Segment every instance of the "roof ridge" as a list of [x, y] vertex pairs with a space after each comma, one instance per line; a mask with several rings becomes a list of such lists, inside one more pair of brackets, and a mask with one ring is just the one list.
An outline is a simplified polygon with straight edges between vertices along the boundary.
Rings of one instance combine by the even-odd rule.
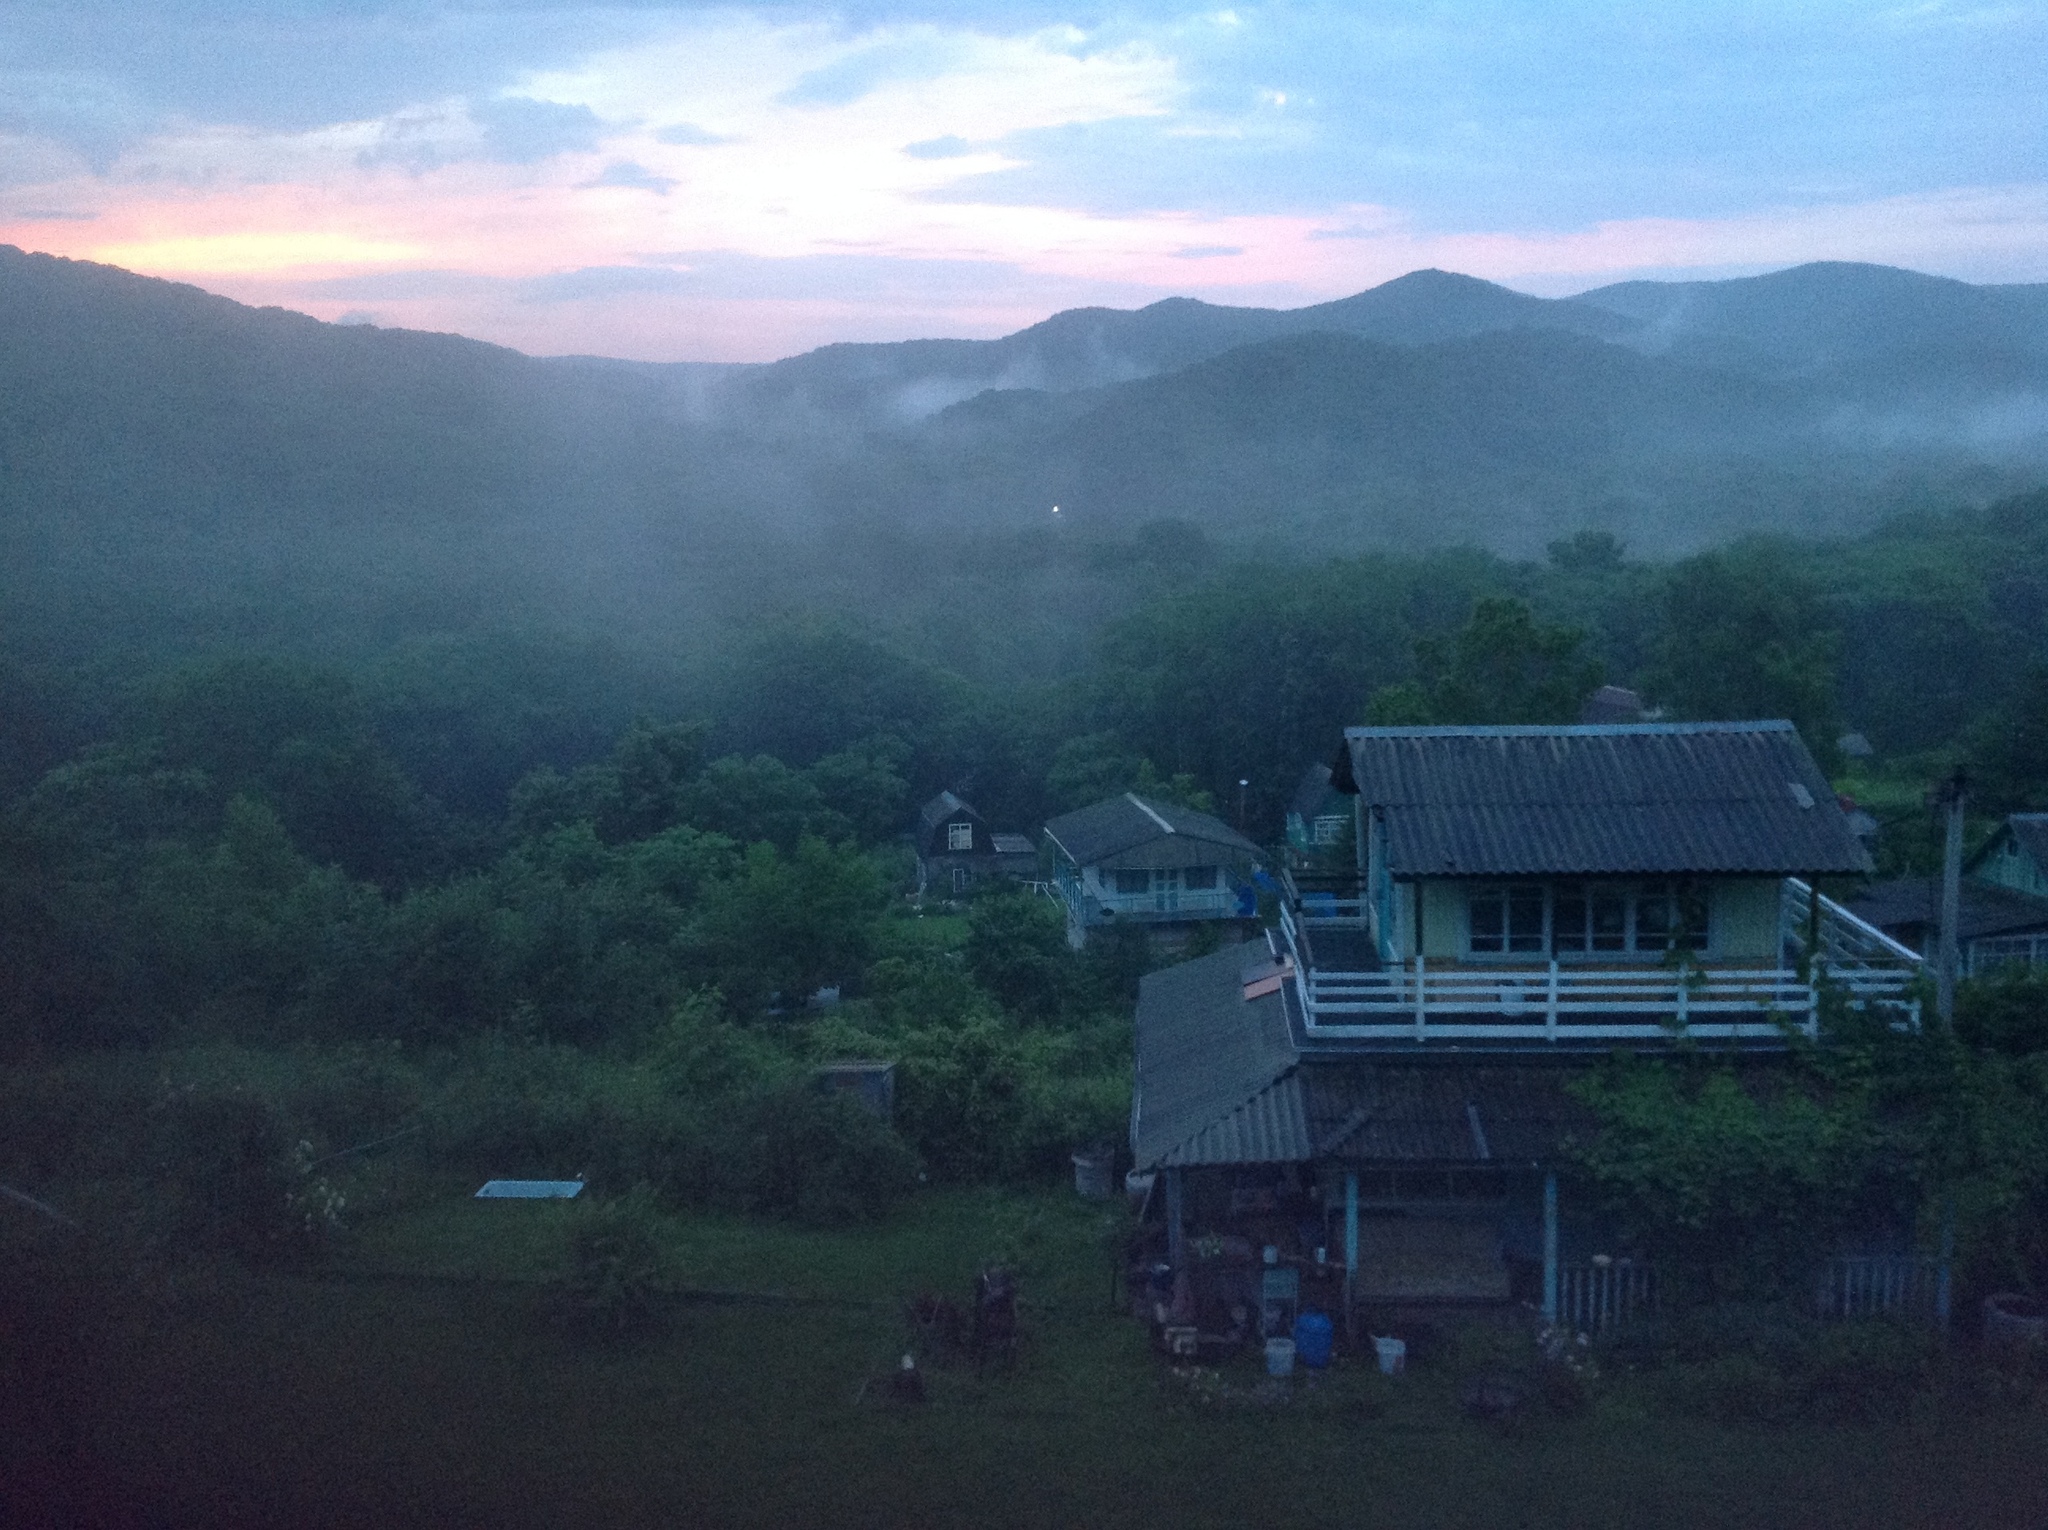
[[1143, 812], [1169, 834], [1176, 833], [1176, 827], [1134, 793], [1128, 792], [1125, 795], [1127, 800]]

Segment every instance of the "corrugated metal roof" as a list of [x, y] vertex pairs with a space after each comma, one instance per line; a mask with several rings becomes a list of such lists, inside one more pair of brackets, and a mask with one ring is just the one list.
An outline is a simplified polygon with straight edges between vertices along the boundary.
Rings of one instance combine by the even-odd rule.
[[1555, 1162], [1569, 1136], [1591, 1130], [1592, 1114], [1569, 1092], [1568, 1083], [1585, 1069], [1560, 1065], [1478, 1066], [1469, 1059], [1441, 1059], [1415, 1063], [1378, 1059], [1352, 1062], [1305, 1062], [1300, 1070], [1317, 1157], [1355, 1163]]
[[996, 832], [989, 835], [995, 854], [1004, 855], [1035, 856], [1037, 847], [1028, 836], [1017, 834]]
[[1385, 815], [1390, 870], [1396, 878], [1453, 876], [1863, 873], [1872, 869], [1830, 787], [1789, 722], [1762, 722], [1545, 727], [1348, 729], [1336, 783]]
[[[1851, 913], [1911, 945], [1925, 932], [1931, 932], [1939, 920], [1939, 879], [1920, 877], [1874, 883], [1847, 905]], [[1967, 879], [1960, 884], [1958, 939], [1965, 940], [2048, 928], [2048, 901], [2006, 887]]]
[[1132, 1140], [1134, 1159], [1141, 1169], [1165, 1163], [1280, 1161], [1307, 1156], [1308, 1136], [1300, 1110], [1281, 1097], [1254, 1104], [1293, 1070], [1297, 1058], [1279, 993], [1248, 1001], [1243, 997], [1243, 972], [1270, 960], [1270, 947], [1262, 940], [1240, 944], [1144, 977], [1136, 1017], [1136, 1064]]
[[1178, 865], [1213, 864], [1217, 861], [1257, 855], [1257, 847], [1235, 830], [1210, 815], [1128, 793], [1050, 820], [1045, 830], [1078, 866], [1111, 865], [1140, 849], [1163, 845], [1170, 859], [1148, 859], [1145, 864]]

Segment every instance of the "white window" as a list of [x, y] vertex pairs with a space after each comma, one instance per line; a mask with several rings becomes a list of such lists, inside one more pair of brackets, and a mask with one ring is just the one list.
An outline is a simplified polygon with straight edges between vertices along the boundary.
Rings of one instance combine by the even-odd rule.
[[1661, 956], [1673, 951], [1704, 953], [1710, 946], [1710, 897], [1705, 886], [1673, 879], [1636, 884], [1608, 883], [1511, 884], [1475, 887], [1468, 893], [1467, 949], [1477, 956], [1541, 955], [1547, 952], [1563, 957], [1636, 954]]
[[973, 850], [973, 830], [971, 822], [956, 822], [948, 825], [948, 851], [967, 852]]

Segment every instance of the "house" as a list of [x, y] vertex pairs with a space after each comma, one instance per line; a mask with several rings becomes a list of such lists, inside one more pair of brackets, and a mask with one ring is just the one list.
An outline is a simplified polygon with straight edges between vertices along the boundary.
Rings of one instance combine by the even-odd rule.
[[1303, 868], [1349, 857], [1353, 830], [1353, 816], [1349, 800], [1333, 787], [1331, 766], [1318, 762], [1306, 770], [1290, 803], [1285, 824], [1285, 837], [1291, 865]]
[[1870, 864], [1799, 736], [1784, 722], [1543, 727], [1349, 729], [1331, 775], [1354, 808], [1356, 861], [1344, 875], [1284, 874], [1280, 921], [1266, 936], [1146, 977], [1138, 1004], [1131, 1144], [1136, 1169], [1156, 1175], [1147, 1215], [1164, 1256], [1146, 1299], [1166, 1323], [1200, 1331], [1265, 1306], [1269, 1247], [1274, 1288], [1332, 1312], [1523, 1300], [1581, 1327], [1650, 1299], [1652, 1278], [1570, 1192], [1568, 1144], [1589, 1122], [1570, 1084], [1617, 1045], [1654, 1053], [1683, 1042], [1730, 1048], [1745, 1068], [1769, 1068], [1794, 1027], [1813, 1033], [1824, 987], [1911, 1024], [1917, 956], [1812, 889], [1811, 877], [1865, 872]]
[[916, 827], [917, 889], [920, 898], [929, 892], [946, 897], [963, 897], [975, 884], [998, 878], [1025, 881], [1036, 879], [1040, 865], [1037, 850], [1027, 835], [992, 831], [977, 810], [950, 791], [942, 791], [920, 808]]
[[1057, 890], [1067, 910], [1069, 941], [1079, 949], [1092, 933], [1106, 928], [1137, 926], [1164, 944], [1182, 941], [1198, 926], [1250, 922], [1256, 915], [1256, 897], [1251, 880], [1260, 851], [1249, 839], [1211, 815], [1127, 793], [1051, 820], [1046, 826]]
[[[2017, 964], [2048, 971], [2048, 813], [2011, 814], [1994, 834], [1965, 863], [1959, 902], [1958, 942], [1963, 974], [1981, 976], [2002, 965]], [[1892, 880], [1872, 885], [1849, 906], [1860, 917], [1923, 955], [1932, 955], [1939, 938], [1940, 878], [1936, 876]]]

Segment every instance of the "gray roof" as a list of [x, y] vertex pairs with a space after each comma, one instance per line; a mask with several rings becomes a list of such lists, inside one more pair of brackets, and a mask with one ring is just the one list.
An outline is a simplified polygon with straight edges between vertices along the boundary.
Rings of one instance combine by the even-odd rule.
[[1255, 940], [1145, 977], [1136, 1024], [1137, 1058], [1132, 1139], [1134, 1160], [1140, 1169], [1334, 1160], [1356, 1163], [1554, 1162], [1566, 1137], [1591, 1125], [1589, 1113], [1566, 1086], [1586, 1065], [1490, 1063], [1467, 1057], [1362, 1060], [1303, 1058], [1294, 1045], [1281, 993], [1245, 1000], [1245, 975], [1270, 968], [1266, 943]]
[[1014, 855], [1036, 858], [1037, 847], [1030, 837], [1014, 833], [994, 832], [989, 836], [994, 852], [999, 855]]
[[1584, 1074], [1586, 1067], [1555, 1064], [1477, 1065], [1467, 1058], [1414, 1061], [1380, 1060], [1304, 1065], [1309, 1117], [1318, 1156], [1356, 1163], [1555, 1162], [1568, 1138], [1593, 1129], [1592, 1112], [1569, 1091], [1569, 1080]]
[[1970, 858], [1969, 865], [1974, 867], [1980, 864], [2009, 833], [2023, 851], [2027, 853], [2044, 874], [2048, 874], [2048, 813], [2015, 813], [2008, 816], [2001, 828]]
[[[1846, 905], [1851, 913], [1910, 945], [1930, 938], [1939, 919], [1939, 878], [1917, 877], [1874, 883]], [[1983, 937], [2048, 929], [2048, 900], [2001, 886], [1967, 879], [1960, 884], [1958, 940], [1968, 941]]]
[[1828, 784], [1789, 722], [1748, 722], [1539, 727], [1351, 728], [1335, 770], [1336, 784], [1385, 814], [1390, 870], [1398, 878], [1572, 874], [1611, 875], [1867, 873], [1872, 867]]
[[1257, 847], [1237, 831], [1210, 815], [1128, 793], [1050, 820], [1045, 831], [1078, 866], [1172, 866], [1210, 864], [1258, 855]]
[[1284, 1161], [1309, 1157], [1309, 1143], [1298, 1100], [1261, 1099], [1295, 1068], [1296, 1057], [1281, 996], [1277, 992], [1248, 1002], [1243, 996], [1244, 972], [1270, 962], [1270, 949], [1263, 939], [1224, 948], [1210, 955], [1147, 975], [1142, 981], [1135, 1024], [1136, 1058], [1132, 1137], [1133, 1158], [1141, 1169], [1165, 1163]]

